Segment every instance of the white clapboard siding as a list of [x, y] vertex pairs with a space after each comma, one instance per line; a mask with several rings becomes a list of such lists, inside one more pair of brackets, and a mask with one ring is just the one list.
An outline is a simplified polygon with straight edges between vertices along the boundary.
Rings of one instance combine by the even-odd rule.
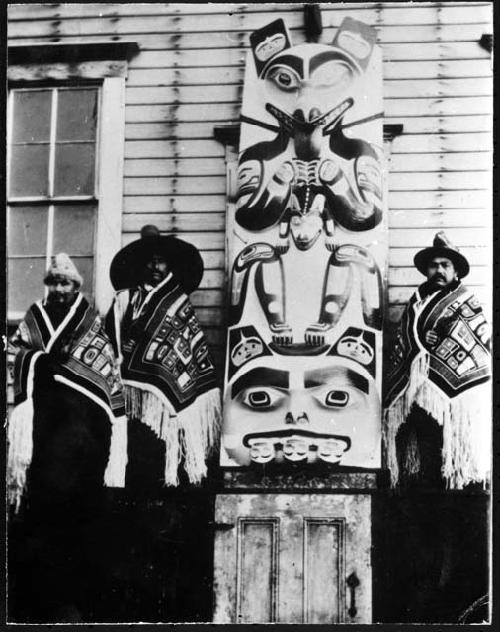
[[[389, 265], [394, 268], [405, 267], [412, 264], [414, 257], [420, 248], [412, 245], [411, 247], [407, 246], [398, 247], [392, 246], [389, 253]], [[491, 266], [492, 260], [492, 248], [485, 246], [472, 246], [462, 245], [459, 250], [464, 256], [477, 265], [487, 266]]]
[[[96, 16], [106, 17], [129, 16], [137, 16], [137, 10], [133, 4], [113, 3], [87, 3], [85, 9], [65, 4], [52, 5], [48, 4], [35, 4], [29, 8], [24, 5], [11, 6], [9, 17], [10, 21], [49, 19], [72, 19]], [[270, 6], [264, 3], [211, 3], [207, 5], [192, 2], [188, 5], [182, 3], [154, 4], [145, 4], [141, 6], [141, 15], [165, 15], [178, 13], [194, 15], [206, 15], [212, 13], [229, 12], [233, 13], [252, 12], [264, 13], [269, 11], [283, 13], [293, 10], [293, 6], [288, 3], [274, 3]], [[374, 3], [348, 2], [343, 2], [341, 7], [345, 10], [367, 8], [372, 8]], [[483, 6], [485, 2], [454, 2], [448, 4], [454, 7]], [[421, 5], [427, 7], [437, 6], [441, 3], [422, 2]], [[328, 5], [321, 4], [322, 10], [328, 10]]]
[[[242, 84], [229, 84], [205, 85], [201, 91], [200, 85], [184, 86], [180, 87], [176, 85], [156, 87], [148, 86], [129, 87], [126, 94], [126, 103], [131, 105], [144, 104], [163, 104], [178, 101], [185, 103], [227, 103], [241, 100]], [[493, 82], [487, 78], [473, 78], [471, 79], [393, 80], [386, 81], [384, 94], [385, 99], [432, 98], [439, 96], [445, 98], [479, 96], [486, 96], [491, 97], [493, 93]]]
[[[52, 43], [137, 41], [141, 52], [130, 60], [126, 91], [124, 164], [123, 245], [136, 239], [143, 224], [156, 223], [162, 232], [188, 240], [199, 248], [206, 267], [201, 287], [192, 294], [193, 303], [207, 335], [220, 376], [223, 370], [227, 301], [225, 262], [226, 168], [224, 147], [214, 139], [213, 126], [239, 122], [245, 62], [249, 51], [249, 33], [282, 16], [296, 44], [305, 41], [302, 4], [132, 3], [48, 4], [8, 6], [8, 44], [17, 45]], [[388, 321], [398, 321], [405, 302], [423, 278], [411, 263], [418, 249], [430, 245], [436, 230], [445, 230], [472, 264], [468, 282], [485, 306], [491, 305], [491, 186], [493, 93], [491, 56], [478, 42], [484, 33], [492, 33], [492, 2], [357, 3], [322, 3], [323, 43], [331, 41], [344, 16], [357, 18], [375, 27], [383, 58], [384, 124], [403, 124], [403, 134], [393, 140], [388, 168], [388, 224], [389, 230]]]
[[[491, 115], [454, 115], [450, 116], [443, 116], [412, 118], [385, 117], [384, 121], [388, 124], [404, 124], [405, 136], [415, 134], [447, 134], [466, 133], [489, 132], [490, 136], [484, 138], [491, 139], [491, 132], [492, 122]], [[206, 121], [185, 123], [174, 121], [167, 121], [158, 123], [127, 123], [125, 130], [125, 140], [168, 140], [201, 139], [213, 141], [213, 122]], [[480, 147], [475, 139], [469, 137], [469, 145], [476, 146], [478, 152], [484, 149], [481, 144]]]
[[[269, 8], [263, 5], [260, 10], [254, 5], [251, 11], [248, 6], [244, 11], [234, 12], [228, 11], [224, 5], [219, 5], [221, 13], [209, 12], [200, 20], [200, 14], [186, 13], [184, 6], [168, 14], [149, 15], [143, 12], [138, 20], [135, 12], [125, 16], [117, 14], [99, 17], [88, 17], [85, 11], [77, 11], [72, 19], [48, 19], [10, 21], [8, 31], [9, 37], [88, 36], [97, 33], [104, 35], [114, 35], [121, 34], [198, 32], [209, 33], [213, 31], [251, 31], [261, 26], [263, 21], [271, 21], [277, 12], [272, 10], [272, 15], [262, 16], [262, 9]], [[438, 18], [441, 24], [487, 24], [491, 18], [491, 11], [488, 4], [454, 6], [447, 3], [435, 3], [427, 6], [423, 3], [416, 3], [409, 12], [410, 5], [389, 4], [352, 4], [348, 7], [340, 3], [336, 6], [329, 4], [323, 5], [323, 20], [324, 29], [337, 28], [345, 16], [350, 16], [381, 27], [385, 25], [428, 25], [432, 28]], [[294, 9], [292, 4], [285, 13], [287, 25], [291, 29], [300, 29], [303, 25], [302, 11]]]

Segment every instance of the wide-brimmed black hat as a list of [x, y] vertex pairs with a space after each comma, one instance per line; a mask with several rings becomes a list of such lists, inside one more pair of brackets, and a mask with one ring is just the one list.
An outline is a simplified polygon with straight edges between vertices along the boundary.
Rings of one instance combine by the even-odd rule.
[[447, 237], [443, 230], [435, 234], [432, 247], [425, 248], [417, 253], [414, 258], [414, 264], [421, 273], [426, 276], [429, 262], [435, 257], [444, 257], [449, 259], [454, 265], [459, 278], [464, 278], [469, 272], [469, 264], [466, 258], [459, 252], [458, 248], [453, 245]]
[[141, 284], [144, 266], [153, 254], [158, 254], [164, 257], [170, 269], [186, 293], [190, 293], [198, 287], [203, 275], [204, 267], [202, 258], [196, 247], [189, 243], [175, 237], [161, 235], [157, 227], [152, 225], [146, 225], [141, 230], [141, 238], [127, 245], [118, 252], [113, 259], [110, 268], [110, 279], [115, 290], [119, 290], [134, 287]]

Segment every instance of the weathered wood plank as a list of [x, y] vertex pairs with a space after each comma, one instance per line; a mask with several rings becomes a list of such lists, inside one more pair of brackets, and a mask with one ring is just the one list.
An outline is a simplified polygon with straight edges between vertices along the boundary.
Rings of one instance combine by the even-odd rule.
[[[399, 228], [403, 229], [428, 227], [436, 230], [450, 227], [457, 228], [473, 227], [478, 228], [490, 228], [492, 221], [491, 213], [484, 209], [467, 210], [461, 209], [390, 209], [388, 215], [389, 229]], [[174, 230], [181, 231], [187, 231], [194, 230], [201, 225], [207, 230], [225, 230], [225, 213], [221, 212], [179, 211], [173, 212], [151, 213], [140, 209], [132, 213], [124, 213], [123, 218], [123, 228], [126, 232], [133, 231], [139, 232], [141, 227], [148, 222], [157, 225], [161, 231], [170, 232]], [[224, 265], [217, 259], [218, 265]], [[214, 263], [211, 267], [217, 267]]]
[[[185, 85], [128, 87], [126, 94], [126, 103], [131, 105], [144, 104], [152, 105], [176, 102], [186, 103], [212, 103], [241, 101], [243, 87], [241, 82], [223, 85], [189, 86]], [[493, 96], [493, 85], [492, 78], [477, 78], [469, 79], [461, 78], [446, 80], [442, 79], [422, 80], [389, 80], [384, 83], [384, 96], [385, 100], [392, 99], [455, 97], [466, 97]], [[211, 74], [207, 69], [207, 82]]]
[[[389, 173], [389, 192], [402, 191], [467, 191], [486, 190], [491, 184], [491, 174], [487, 171], [466, 171], [462, 172], [445, 172]], [[124, 182], [124, 195], [176, 195], [217, 194], [224, 195], [226, 191], [226, 177], [223, 170], [216, 176], [140, 177], [126, 178]]]
[[439, 60], [421, 61], [412, 61], [408, 56], [408, 60], [396, 61], [385, 60], [383, 64], [383, 73], [384, 79], [431, 79], [435, 78], [446, 79], [451, 79], [457, 77], [492, 77], [492, 68], [490, 59], [475, 59], [451, 60], [444, 58]]
[[124, 182], [124, 195], [184, 195], [207, 194], [217, 194], [224, 195], [226, 191], [226, 179], [225, 174], [218, 176], [192, 177], [179, 177], [175, 178], [161, 177], [156, 177], [152, 178], [144, 177], [126, 178]]
[[[468, 260], [472, 264], [480, 266], [491, 266], [492, 260], [492, 250], [491, 246], [480, 246], [460, 247], [460, 251]], [[391, 247], [389, 250], [389, 265], [395, 267], [403, 267], [413, 265], [413, 260], [415, 255], [421, 248], [413, 245], [410, 247]], [[450, 235], [454, 234], [454, 228], [446, 231]], [[433, 230], [436, 232], [441, 228], [437, 226]], [[491, 238], [488, 239], [491, 243]]]
[[217, 211], [224, 212], [226, 208], [226, 195], [208, 195], [162, 196], [144, 195], [142, 196], [124, 196], [124, 202], [123, 209], [125, 213], [157, 213], [180, 212], [190, 212], [194, 209], [198, 212], [212, 212]]
[[471, 114], [492, 114], [493, 110], [493, 101], [491, 97], [444, 97], [440, 98], [384, 99], [384, 109], [387, 116], [396, 117], [412, 117], [461, 114], [464, 112]]
[[126, 159], [124, 166], [124, 174], [126, 177], [135, 176], [145, 176], [149, 177], [158, 176], [204, 176], [225, 174], [225, 161], [221, 158], [187, 158], [182, 160], [176, 159]]
[[179, 123], [175, 121], [166, 121], [159, 123], [128, 123], [125, 128], [125, 136], [126, 140], [144, 140], [149, 139], [156, 140], [207, 139], [214, 140], [213, 132], [214, 124], [210, 122], [205, 122]]
[[[126, 109], [126, 123], [149, 122], [160, 122], [166, 120], [173, 120], [186, 122], [203, 120], [217, 122], [237, 122], [241, 111], [241, 100], [229, 103], [198, 103], [194, 104], [174, 103], [167, 105], [149, 105], [145, 106], [129, 105]], [[471, 114], [491, 114], [493, 109], [493, 102], [491, 97], [448, 97], [450, 98], [394, 99], [385, 99], [384, 108], [387, 117], [412, 117], [460, 114], [467, 112]]]
[[208, 213], [202, 213], [196, 211], [191, 213], [176, 213], [146, 214], [125, 214], [123, 217], [123, 230], [128, 231], [135, 231], [139, 232], [141, 227], [145, 224], [154, 224], [163, 232], [186, 232], [199, 230], [216, 231], [224, 231], [226, 219], [224, 212]]
[[205, 291], [198, 290], [194, 291], [191, 295], [192, 304], [196, 307], [219, 307], [225, 305], [226, 295], [225, 290], [218, 288], [220, 289], [203, 290]]
[[400, 172], [427, 172], [440, 171], [445, 172], [450, 171], [454, 172], [463, 171], [490, 170], [492, 165], [492, 154], [488, 151], [480, 151], [472, 152], [441, 153], [409, 154], [395, 154], [391, 156], [390, 163], [390, 172], [394, 174]]
[[[431, 227], [424, 227], [422, 228], [395, 228], [390, 231], [388, 236], [390, 247], [407, 247], [409, 243], [414, 247], [425, 247], [431, 245], [437, 228]], [[459, 228], [451, 227], [446, 231], [449, 238], [457, 247], [461, 248], [466, 246], [470, 248], [479, 245], [488, 245], [491, 241], [491, 232], [486, 228]]]
[[[9, 38], [72, 35], [83, 35], [95, 33], [107, 34], [158, 33], [229, 31], [251, 31], [259, 28], [269, 22], [269, 17], [263, 15], [259, 12], [227, 12], [203, 16], [187, 14], [182, 11], [168, 15], [138, 15], [136, 10], [134, 14], [124, 17], [113, 15], [98, 17], [86, 17], [85, 13], [77, 13], [73, 19], [50, 19], [11, 21], [9, 25]], [[491, 7], [487, 5], [454, 7], [444, 6], [425, 7], [420, 4], [412, 7], [410, 12], [407, 7], [396, 7], [379, 8], [375, 6], [360, 8], [338, 8], [322, 11], [323, 28], [338, 28], [343, 18], [349, 16], [363, 21], [369, 24], [419, 25], [448, 24], [462, 24], [491, 23]], [[303, 28], [303, 17], [301, 9], [288, 12], [286, 18], [288, 28]]]
[[[412, 192], [395, 191], [390, 193], [388, 200], [390, 208], [399, 209], [413, 209], [417, 207], [423, 209], [491, 209], [491, 192], [487, 191], [420, 191], [417, 196]], [[181, 212], [195, 209], [201, 212], [224, 211], [226, 207], [226, 195], [189, 195], [163, 196], [153, 195], [131, 196], [125, 195], [123, 209], [126, 213], [142, 212], [157, 213], [173, 211]]]
[[136, 122], [140, 121], [149, 122], [156, 122], [166, 120], [174, 120], [187, 122], [203, 120], [217, 122], [235, 122], [239, 119], [241, 108], [241, 102], [226, 103], [181, 104], [139, 106], [129, 105], [126, 109], [126, 122]]
[[384, 98], [435, 97], [492, 96], [493, 92], [493, 84], [492, 77], [484, 78], [462, 78], [455, 79], [437, 79], [388, 80], [384, 82]]
[[434, 227], [441, 229], [450, 226], [454, 228], [473, 227], [490, 227], [492, 222], [492, 217], [491, 213], [484, 209], [476, 209], [472, 211], [461, 209], [416, 209], [390, 209], [388, 215], [388, 224], [390, 229], [399, 228], [411, 228]]
[[[177, 102], [185, 104], [192, 103], [220, 103], [241, 102], [243, 85], [234, 83], [225, 85], [188, 86], [180, 85], [161, 87], [142, 86], [140, 87], [128, 87], [126, 94], [126, 101], [127, 105], [132, 105], [143, 104], [147, 105], [168, 104], [173, 102]], [[210, 74], [208, 68], [206, 71], [208, 82]]]
[[[174, 233], [182, 239], [191, 243], [197, 247], [200, 251], [209, 250], [222, 250], [225, 246], [225, 237], [223, 233], [219, 232], [211, 232], [207, 231]], [[133, 233], [123, 232], [122, 239], [122, 243], [125, 245], [139, 238], [139, 234], [136, 232]]]
[[[235, 47], [220, 41], [220, 47], [216, 48], [210, 47], [210, 52], [207, 57], [207, 47], [202, 47], [199, 39], [198, 45], [193, 48], [187, 40], [190, 34], [181, 34], [178, 43], [178, 48], [150, 49], [141, 46], [141, 52], [130, 64], [135, 68], [154, 68], [187, 67], [206, 66], [209, 59], [209, 66], [232, 66], [244, 64], [249, 46], [248, 37], [242, 46]], [[448, 42], [478, 42], [484, 32], [488, 31], [489, 24], [462, 24], [457, 25], [393, 26], [374, 27], [378, 30], [378, 42], [381, 46], [390, 43]], [[321, 40], [326, 43], [330, 40], [327, 32]], [[298, 43], [294, 34], [294, 42]], [[181, 49], [183, 54], [178, 54]]]
[[[388, 124], [403, 124], [404, 134], [444, 134], [460, 132], [491, 132], [492, 126], [492, 117], [488, 115], [465, 115], [458, 116], [442, 116], [413, 118], [399, 117], [385, 117], [384, 122]], [[213, 140], [213, 132], [214, 124], [209, 121], [185, 123], [173, 121], [165, 121], [160, 123], [127, 123], [125, 130], [125, 139], [130, 140], [139, 140], [208, 139]]]
[[[212, 63], [211, 55], [205, 50], [205, 61], [201, 60], [190, 67], [182, 67], [182, 62], [186, 53], [183, 49], [182, 54], [169, 54], [171, 61], [169, 65], [176, 63], [176, 67], [143, 68], [135, 65], [135, 59], [130, 62], [129, 70], [128, 85], [132, 87], [144, 85], [155, 86], [181, 85], [206, 85], [211, 82], [222, 85], [242, 82], [246, 56], [242, 54], [242, 59], [239, 64], [233, 66], [229, 63], [218, 66]], [[451, 60], [443, 59], [430, 61], [391, 61], [385, 60], [382, 69], [385, 80], [426, 79], [443, 79], [485, 77], [492, 77], [492, 71], [490, 59], [458, 60]]]
[[[142, 4], [138, 7], [132, 3], [87, 3], [83, 5], [52, 3], [35, 3], [31, 5], [12, 4], [8, 6], [8, 14], [9, 20], [17, 21], [27, 19], [54, 19], [79, 17], [83, 15], [99, 17], [137, 16], [138, 12], [142, 15], [170, 15], [178, 13], [204, 16], [208, 14], [231, 12], [237, 13], [246, 12], [261, 13], [274, 12], [288, 12], [300, 10], [289, 3], [196, 3], [182, 4], [174, 3]], [[373, 3], [356, 3], [342, 2], [342, 9], [346, 10], [355, 9], [373, 9]], [[490, 4], [484, 2], [447, 2], [448, 7], [482, 7]], [[390, 3], [379, 3], [380, 8], [387, 10], [394, 8]], [[443, 3], [435, 3], [429, 2], [424, 4], [427, 8], [438, 7]], [[324, 3], [320, 3], [322, 10], [337, 10]]]
[[477, 133], [433, 134], [422, 134], [416, 135], [404, 133], [393, 140], [391, 150], [392, 154], [397, 154], [434, 153], [491, 151], [492, 147], [492, 136], [491, 132], [481, 132]]
[[442, 191], [453, 190], [483, 190], [491, 186], [491, 173], [487, 171], [465, 171], [461, 172], [424, 172], [410, 173], [406, 172], [394, 173], [390, 173], [388, 178], [390, 191], [405, 191], [438, 190]]
[[420, 191], [417, 196], [414, 192], [400, 191], [395, 192], [390, 192], [388, 200], [390, 208], [405, 209], [407, 208], [412, 209], [417, 206], [422, 209], [427, 208], [439, 209], [444, 208], [483, 209], [491, 209], [492, 197], [490, 191]]
[[154, 140], [136, 141], [130, 140], [125, 142], [125, 158], [187, 158], [196, 157], [219, 158], [224, 156], [224, 149], [223, 145], [213, 139], [194, 140], [190, 139], [173, 139], [171, 140]]
[[403, 134], [443, 134], [456, 133], [479, 132], [491, 132], [492, 128], [492, 115], [480, 115], [464, 114], [462, 115], [434, 116], [427, 116], [418, 118], [414, 117], [385, 117], [384, 122], [388, 124], [403, 124]]

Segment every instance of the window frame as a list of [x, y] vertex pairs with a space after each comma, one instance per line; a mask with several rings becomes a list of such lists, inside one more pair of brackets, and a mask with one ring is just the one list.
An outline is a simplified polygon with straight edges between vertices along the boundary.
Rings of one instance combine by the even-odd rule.
[[[122, 245], [123, 174], [125, 142], [125, 92], [129, 58], [139, 51], [136, 42], [122, 42], [118, 45], [100, 43], [35, 46], [18, 46], [9, 48], [9, 61], [13, 63], [7, 69], [9, 97], [7, 113], [7, 169], [10, 170], [10, 142], [13, 122], [12, 111], [13, 95], [12, 90], [17, 88], [98, 86], [99, 92], [99, 106], [98, 127], [96, 131], [96, 171], [95, 190], [98, 194], [92, 197], [97, 209], [94, 250], [94, 302], [97, 310], [103, 315], [109, 309], [114, 293], [108, 274], [101, 271], [108, 271], [113, 257]], [[20, 321], [24, 314], [19, 312], [8, 312], [8, 323], [13, 325]], [[13, 206], [23, 203], [30, 204], [30, 198], [12, 198]], [[70, 199], [76, 205], [80, 200], [76, 196]], [[90, 196], [82, 196], [81, 201], [88, 201]], [[33, 63], [33, 58], [38, 59], [40, 63]]]

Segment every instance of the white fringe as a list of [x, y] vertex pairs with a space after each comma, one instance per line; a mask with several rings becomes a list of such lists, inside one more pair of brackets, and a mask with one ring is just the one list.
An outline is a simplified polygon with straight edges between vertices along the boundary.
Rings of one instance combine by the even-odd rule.
[[[397, 487], [400, 475], [396, 450], [396, 436], [400, 427], [407, 417], [414, 402], [431, 415], [443, 428], [442, 474], [449, 489], [461, 489], [470, 483], [477, 482], [486, 485], [490, 475], [490, 450], [491, 438], [490, 417], [486, 409], [489, 401], [488, 383], [483, 393], [482, 385], [465, 392], [454, 398], [449, 398], [428, 381], [428, 353], [421, 353], [412, 363], [409, 382], [406, 390], [384, 414], [384, 437], [386, 448], [387, 467], [390, 469], [391, 487]], [[412, 465], [407, 474], [415, 473], [415, 462]]]
[[175, 486], [179, 485], [178, 466], [184, 456], [184, 467], [191, 483], [199, 483], [207, 474], [206, 459], [218, 444], [222, 417], [220, 389], [215, 388], [199, 396], [190, 406], [176, 414], [172, 413], [167, 403], [156, 394], [137, 386], [125, 385], [125, 396], [127, 415], [140, 420], [153, 430], [156, 436], [165, 442], [165, 486]]
[[127, 420], [125, 416], [112, 419], [110, 449], [108, 462], [104, 477], [104, 484], [108, 487], [125, 487], [125, 475], [128, 458], [127, 451]]
[[11, 413], [8, 423], [7, 437], [8, 441], [7, 474], [7, 490], [8, 504], [13, 506], [16, 514], [19, 510], [22, 497], [26, 488], [27, 472], [31, 464], [33, 449], [33, 417], [34, 413], [32, 397], [29, 398], [16, 406]]

